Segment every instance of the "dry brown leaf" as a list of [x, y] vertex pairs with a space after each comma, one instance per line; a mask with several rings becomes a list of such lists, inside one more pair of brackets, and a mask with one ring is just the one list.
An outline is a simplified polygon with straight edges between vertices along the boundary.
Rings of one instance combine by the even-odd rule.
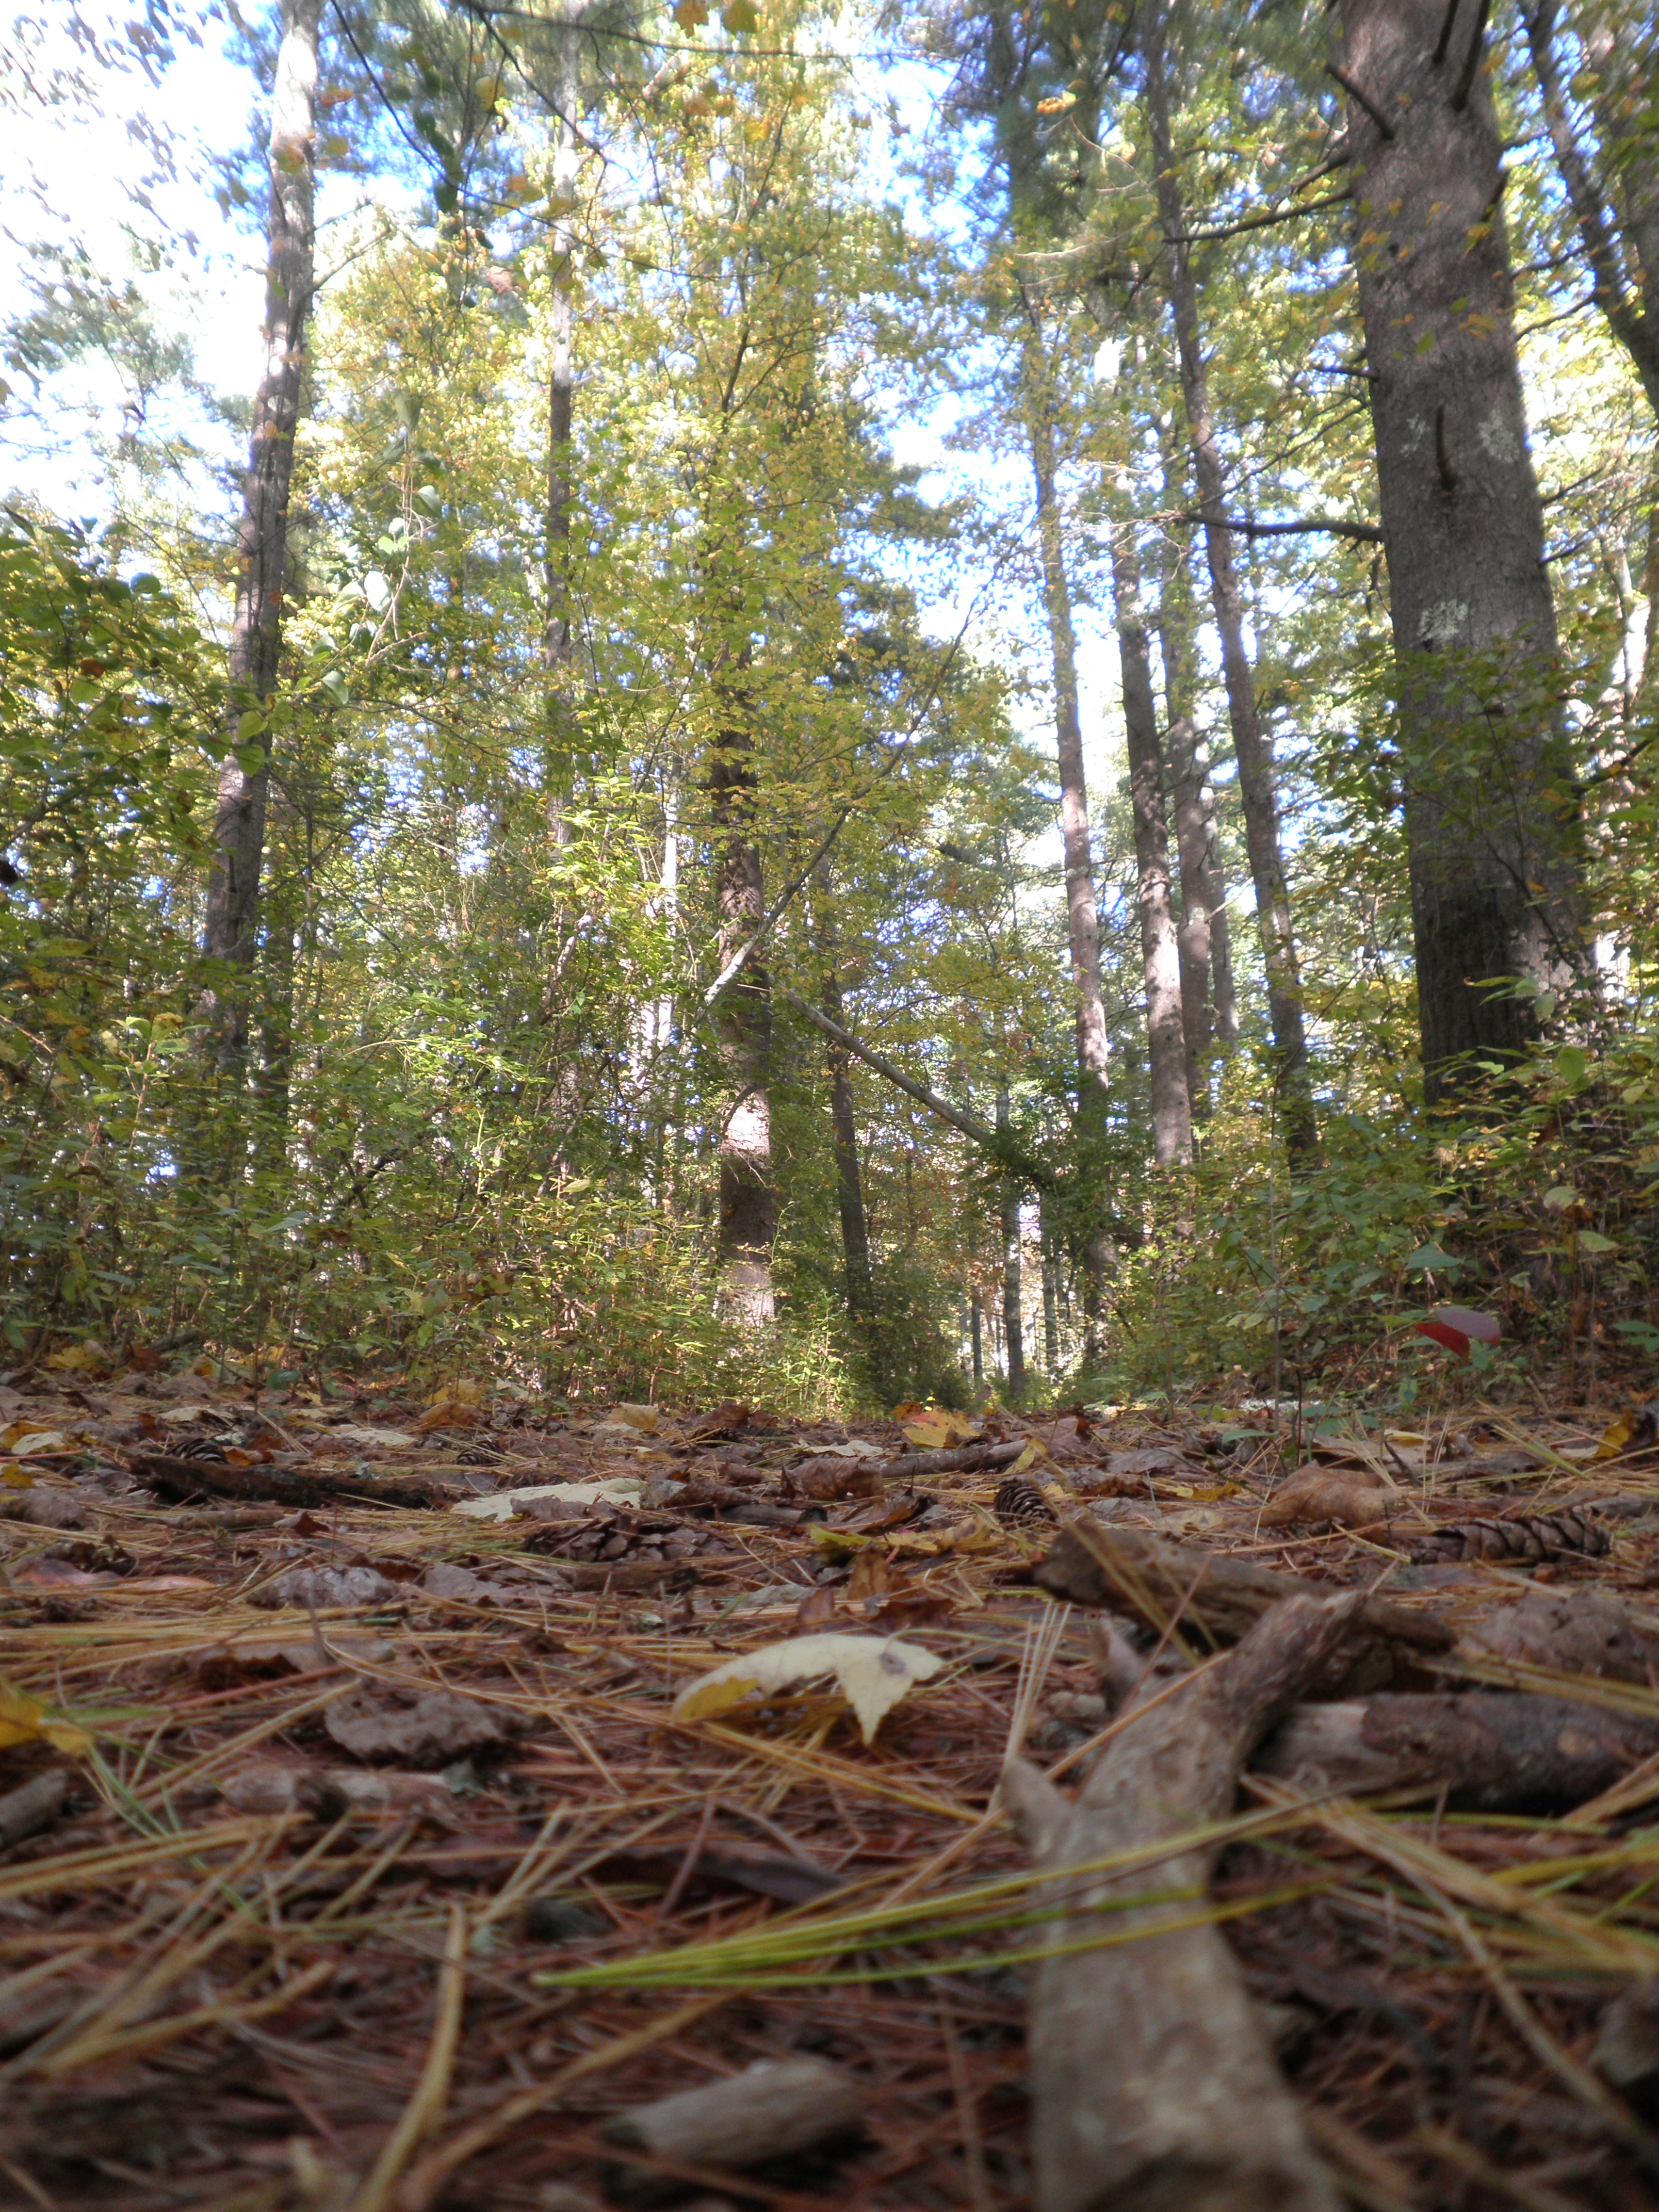
[[260, 1607], [311, 1607], [321, 1609], [386, 1604], [400, 1599], [399, 1585], [367, 1565], [294, 1567], [250, 1595], [249, 1602]]
[[1310, 1462], [1285, 1479], [1261, 1514], [1260, 1526], [1274, 1528], [1300, 1522], [1315, 1527], [1330, 1525], [1354, 1528], [1384, 1522], [1401, 1501], [1399, 1492]]
[[434, 1686], [419, 1689], [385, 1686], [354, 1690], [325, 1706], [323, 1723], [329, 1735], [343, 1749], [366, 1761], [398, 1760], [415, 1766], [435, 1767], [502, 1742], [519, 1731], [518, 1717], [510, 1711]]

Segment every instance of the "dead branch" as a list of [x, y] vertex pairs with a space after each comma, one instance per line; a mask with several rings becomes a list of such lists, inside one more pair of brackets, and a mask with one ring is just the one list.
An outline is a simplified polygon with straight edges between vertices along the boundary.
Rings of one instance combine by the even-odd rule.
[[[1338, 2192], [1311, 2150], [1235, 1957], [1202, 1907], [1215, 1848], [1202, 1843], [1156, 1865], [1080, 1876], [1053, 1887], [1067, 1909], [1034, 1979], [1029, 2009], [1035, 2203], [1039, 2212], [1138, 2212], [1164, 2205], [1188, 2212], [1337, 2212]], [[1155, 1705], [1112, 1741], [1074, 1805], [1036, 1770], [1016, 1760], [1005, 1771], [1004, 1792], [1038, 1868], [1060, 1875], [1220, 1820], [1231, 1810], [1243, 1764], [1274, 1719], [1329, 1667], [1358, 1622], [1364, 1601], [1353, 1594], [1322, 1601], [1298, 1596], [1274, 1607], [1228, 1656]]]

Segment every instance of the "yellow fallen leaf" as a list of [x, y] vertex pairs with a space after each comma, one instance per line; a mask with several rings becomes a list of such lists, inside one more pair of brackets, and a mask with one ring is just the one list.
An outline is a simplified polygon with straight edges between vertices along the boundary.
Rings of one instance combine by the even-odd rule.
[[980, 1433], [979, 1426], [966, 1417], [950, 1409], [937, 1407], [901, 1408], [903, 1435], [916, 1449], [927, 1450], [949, 1449], [975, 1440]]
[[477, 1406], [482, 1402], [484, 1394], [484, 1385], [475, 1378], [458, 1378], [447, 1382], [439, 1388], [428, 1400], [428, 1406], [435, 1407], [448, 1404], [459, 1406]]
[[614, 1408], [610, 1419], [625, 1425], [631, 1429], [646, 1435], [655, 1434], [662, 1425], [659, 1408], [649, 1405], [620, 1404]]
[[45, 1741], [58, 1750], [73, 1756], [86, 1756], [92, 1749], [92, 1740], [83, 1730], [70, 1723], [48, 1717], [40, 1703], [0, 1678], [0, 1748], [35, 1741]]
[[42, 1451], [52, 1451], [66, 1449], [67, 1440], [63, 1432], [38, 1423], [21, 1419], [12, 1422], [0, 1435], [0, 1449], [21, 1457]]
[[677, 1697], [672, 1712], [678, 1720], [712, 1717], [757, 1695], [769, 1697], [816, 1678], [832, 1674], [859, 1721], [865, 1744], [870, 1744], [881, 1718], [916, 1682], [932, 1677], [944, 1663], [936, 1655], [917, 1645], [881, 1637], [823, 1633], [766, 1645], [722, 1665], [689, 1685]]
[[830, 1559], [838, 1559], [861, 1549], [872, 1540], [869, 1537], [849, 1530], [830, 1528], [820, 1523], [812, 1523], [809, 1530], [812, 1540]]
[[110, 1363], [110, 1356], [106, 1350], [94, 1340], [88, 1340], [82, 1343], [69, 1346], [49, 1356], [44, 1363], [47, 1369], [58, 1372], [88, 1372], [104, 1370]]

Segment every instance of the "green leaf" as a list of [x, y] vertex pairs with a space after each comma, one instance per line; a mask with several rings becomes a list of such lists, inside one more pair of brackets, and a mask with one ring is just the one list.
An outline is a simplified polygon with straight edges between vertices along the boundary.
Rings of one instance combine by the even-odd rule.
[[751, 0], [728, 0], [728, 4], [721, 9], [721, 22], [728, 34], [734, 36], [755, 32], [759, 27], [759, 15]]

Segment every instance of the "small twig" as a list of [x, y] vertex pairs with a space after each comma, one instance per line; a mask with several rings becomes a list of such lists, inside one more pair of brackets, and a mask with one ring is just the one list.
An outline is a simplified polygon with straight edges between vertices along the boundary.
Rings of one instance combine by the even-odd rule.
[[1385, 141], [1392, 142], [1396, 135], [1386, 115], [1348, 75], [1334, 64], [1326, 63], [1326, 71], [1370, 118]]
[[1491, 0], [1480, 0], [1474, 28], [1465, 64], [1450, 101], [1452, 111], [1461, 112], [1467, 106], [1483, 52], [1486, 30]]
[[1443, 64], [1459, 4], [1459, 0], [1447, 0], [1447, 4], [1433, 55], [1434, 65], [1439, 67]]

